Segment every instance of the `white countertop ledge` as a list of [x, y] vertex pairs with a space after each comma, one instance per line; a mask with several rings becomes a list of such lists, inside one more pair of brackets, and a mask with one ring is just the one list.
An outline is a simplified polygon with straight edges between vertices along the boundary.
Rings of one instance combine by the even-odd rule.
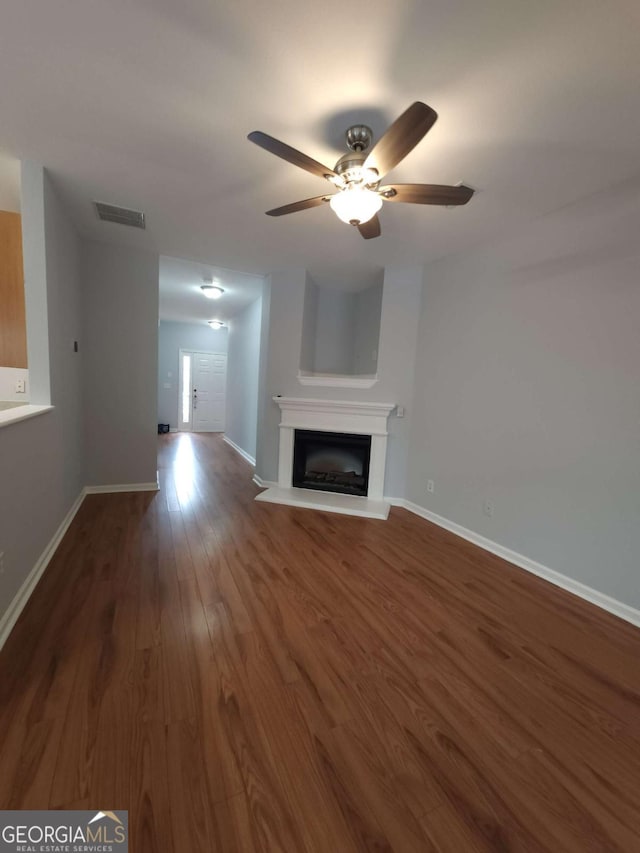
[[51, 411], [55, 408], [50, 405], [37, 405], [28, 404], [0, 411], [0, 428], [31, 418], [38, 416], [47, 412]]

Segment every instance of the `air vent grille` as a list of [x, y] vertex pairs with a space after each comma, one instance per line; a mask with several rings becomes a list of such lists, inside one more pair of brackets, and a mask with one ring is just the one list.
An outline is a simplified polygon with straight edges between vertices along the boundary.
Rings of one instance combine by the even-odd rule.
[[101, 220], [138, 228], [145, 229], [145, 217], [144, 213], [108, 204], [98, 202], [94, 202], [98, 216]]

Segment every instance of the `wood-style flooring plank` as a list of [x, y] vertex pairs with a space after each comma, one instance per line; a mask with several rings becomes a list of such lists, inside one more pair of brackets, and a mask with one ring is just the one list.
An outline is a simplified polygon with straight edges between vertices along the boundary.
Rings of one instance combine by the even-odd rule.
[[640, 630], [399, 508], [384, 522], [257, 503], [251, 467], [215, 434], [176, 434], [159, 437], [159, 492], [90, 495], [85, 500], [0, 655], [0, 808], [128, 808], [132, 848], [146, 853], [180, 853], [187, 850], [232, 853], [382, 853], [467, 853], [505, 851], [512, 853], [627, 853], [640, 849]]

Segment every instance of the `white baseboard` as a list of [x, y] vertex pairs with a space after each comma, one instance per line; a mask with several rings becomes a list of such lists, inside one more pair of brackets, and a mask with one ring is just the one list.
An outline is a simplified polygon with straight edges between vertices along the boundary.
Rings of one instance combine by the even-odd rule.
[[233, 448], [236, 452], [240, 455], [253, 466], [255, 467], [256, 461], [254, 457], [253, 457], [234, 442], [225, 434], [223, 436], [223, 441]]
[[18, 591], [8, 608], [0, 619], [0, 649], [2, 648], [30, 597], [48, 565], [61, 541], [79, 509], [84, 499], [86, 493], [84, 488], [74, 502], [70, 509]]
[[499, 557], [581, 598], [586, 600], [634, 625], [640, 627], [640, 611], [582, 583], [562, 574], [458, 524], [447, 519], [419, 505], [408, 500], [389, 498], [393, 506], [400, 506]]
[[384, 500], [388, 502], [392, 506], [396, 506], [406, 508], [406, 502], [404, 498], [384, 496]]
[[275, 481], [265, 480], [259, 477], [256, 473], [253, 478], [252, 477], [253, 482], [261, 488], [266, 488], [277, 487], [278, 483]]
[[92, 486], [86, 486], [84, 490], [84, 494], [96, 494], [111, 493], [134, 492], [157, 491], [160, 489], [158, 478], [155, 482], [127, 484], [96, 485]]

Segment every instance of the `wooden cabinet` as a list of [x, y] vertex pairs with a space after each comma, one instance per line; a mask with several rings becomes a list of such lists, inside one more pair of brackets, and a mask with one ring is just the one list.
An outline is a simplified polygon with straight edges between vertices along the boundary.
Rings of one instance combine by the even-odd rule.
[[21, 222], [21, 216], [17, 213], [0, 211], [0, 367], [27, 368], [27, 345]]

